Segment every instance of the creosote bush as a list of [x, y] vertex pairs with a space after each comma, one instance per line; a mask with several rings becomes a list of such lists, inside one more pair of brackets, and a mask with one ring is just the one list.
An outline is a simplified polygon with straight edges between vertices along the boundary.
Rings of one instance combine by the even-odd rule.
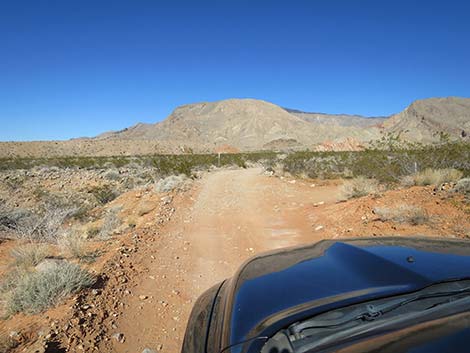
[[368, 179], [361, 176], [350, 180], [346, 180], [341, 187], [340, 192], [343, 198], [346, 199], [357, 198], [369, 195], [370, 194], [374, 194], [378, 193], [379, 189], [379, 185], [377, 180], [373, 179]]
[[18, 275], [7, 291], [1, 294], [5, 299], [5, 307], [7, 315], [13, 315], [20, 312], [29, 313], [38, 313], [48, 308], [56, 305], [67, 296], [93, 284], [94, 280], [93, 276], [79, 266], [78, 265], [63, 261], [56, 264], [41, 271], [27, 272]]
[[396, 207], [378, 207], [374, 208], [374, 212], [382, 222], [391, 221], [397, 223], [408, 223], [412, 225], [420, 225], [428, 223], [430, 219], [425, 209], [415, 206], [404, 205], [400, 205]]

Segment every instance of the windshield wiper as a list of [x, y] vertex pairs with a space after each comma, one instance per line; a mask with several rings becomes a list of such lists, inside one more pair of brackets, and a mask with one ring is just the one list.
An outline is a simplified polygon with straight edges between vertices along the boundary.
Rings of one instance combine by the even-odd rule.
[[[298, 337], [304, 330], [317, 328], [320, 329], [335, 328], [352, 322], [363, 321], [373, 321], [387, 313], [388, 313], [410, 303], [426, 299], [444, 297], [452, 297], [450, 300], [454, 300], [453, 296], [464, 294], [470, 295], [470, 287], [466, 287], [457, 290], [441, 292], [428, 293], [418, 294], [410, 297], [394, 299], [388, 301], [382, 304], [376, 305], [369, 304], [363, 307], [353, 310], [339, 319], [312, 319], [295, 324], [289, 328], [289, 332], [293, 335]], [[429, 307], [424, 309], [425, 310], [435, 307], [441, 304], [448, 303], [449, 300], [443, 302], [435, 303]]]

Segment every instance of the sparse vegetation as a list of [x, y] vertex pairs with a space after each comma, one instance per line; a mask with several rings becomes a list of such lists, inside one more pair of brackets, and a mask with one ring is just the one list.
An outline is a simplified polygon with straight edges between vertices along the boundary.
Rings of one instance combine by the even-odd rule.
[[100, 229], [99, 227], [91, 226], [93, 227], [89, 227], [86, 232], [88, 238], [94, 238], [99, 235], [100, 231]]
[[378, 207], [374, 209], [374, 213], [378, 216], [379, 220], [384, 222], [391, 221], [397, 223], [408, 223], [412, 225], [420, 225], [425, 224], [429, 222], [430, 218], [426, 211], [421, 207], [405, 205], [398, 205], [400, 206], [389, 208], [391, 207]]
[[117, 181], [121, 180], [122, 176], [118, 173], [120, 172], [114, 169], [110, 169], [104, 176], [105, 178], [112, 181]]
[[95, 283], [93, 277], [79, 266], [68, 262], [62, 261], [41, 271], [27, 272], [17, 272], [9, 278], [9, 285], [2, 287], [2, 296], [4, 300], [6, 313], [8, 315], [12, 315], [19, 312], [30, 313], [37, 313], [42, 311], [49, 307], [57, 305], [61, 300], [70, 294]]
[[118, 195], [117, 191], [114, 189], [112, 185], [108, 184], [103, 184], [105, 185], [96, 186], [89, 189], [89, 191], [96, 199], [99, 203], [103, 205], [108, 203], [115, 199]]
[[59, 234], [59, 231], [64, 221], [75, 213], [77, 208], [72, 206], [68, 206], [50, 203], [42, 203], [35, 212], [19, 208], [9, 208], [5, 206], [0, 208], [0, 227], [10, 232], [9, 233], [14, 237], [31, 241], [48, 242], [55, 242]]
[[458, 181], [464, 175], [461, 171], [451, 168], [441, 169], [437, 169], [427, 168], [421, 172], [412, 175], [413, 184], [421, 186], [432, 185], [439, 185], [443, 183], [454, 182]]
[[103, 223], [97, 236], [101, 239], [107, 239], [112, 235], [116, 228], [120, 226], [121, 222], [118, 215], [121, 209], [121, 207], [117, 206], [108, 210], [104, 218]]
[[461, 193], [467, 196], [470, 196], [470, 178], [465, 178], [460, 180], [456, 183], [455, 188], [454, 190], [459, 193]]
[[370, 194], [376, 194], [379, 190], [379, 185], [377, 180], [373, 179], [368, 179], [362, 176], [349, 180], [345, 181], [341, 188], [341, 194], [344, 199], [358, 198], [361, 197], [366, 196]]
[[156, 191], [161, 193], [164, 192], [168, 192], [176, 189], [180, 189], [184, 188], [185, 184], [187, 183], [187, 179], [184, 175], [180, 175], [178, 176], [172, 175], [158, 181], [155, 186]]
[[[291, 153], [281, 162], [284, 172], [298, 176], [306, 175], [311, 178], [322, 178], [326, 179], [337, 178], [347, 178], [361, 176], [375, 179], [382, 183], [400, 183], [403, 177], [415, 174], [428, 168], [436, 169], [459, 170], [465, 176], [470, 176], [470, 144], [461, 142], [450, 142], [433, 145], [425, 145], [405, 143], [393, 138], [388, 138], [363, 151], [345, 152], [297, 152]], [[450, 176], [455, 177], [455, 174]]]
[[62, 236], [59, 240], [59, 244], [64, 254], [72, 257], [81, 260], [87, 257], [88, 253], [87, 252], [86, 243], [85, 239], [81, 236], [79, 232], [72, 230]]
[[44, 244], [37, 244], [29, 243], [18, 246], [11, 251], [11, 255], [14, 260], [14, 265], [23, 268], [27, 268], [34, 267], [46, 258], [49, 254], [49, 247]]
[[278, 155], [274, 152], [264, 151], [262, 152], [257, 152], [233, 154], [221, 154], [219, 164], [219, 159], [217, 154], [199, 154], [165, 155], [125, 156], [103, 157], [68, 157], [46, 158], [0, 158], [0, 170], [17, 170], [22, 169], [27, 170], [36, 167], [47, 167], [93, 169], [101, 169], [120, 168], [124, 167], [137, 170], [146, 167], [151, 167], [156, 171], [157, 175], [161, 177], [184, 174], [190, 177], [194, 170], [207, 169], [214, 166], [221, 167], [233, 165], [241, 167], [245, 167], [248, 162], [256, 163], [264, 160], [273, 159]]
[[18, 346], [19, 342], [15, 340], [11, 337], [3, 334], [0, 334], [0, 353], [6, 353], [10, 352], [11, 349], [13, 349]]

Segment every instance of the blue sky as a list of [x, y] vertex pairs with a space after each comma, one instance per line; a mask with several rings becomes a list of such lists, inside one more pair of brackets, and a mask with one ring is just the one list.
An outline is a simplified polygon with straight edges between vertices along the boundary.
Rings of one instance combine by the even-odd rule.
[[364, 0], [217, 0], [180, 1], [134, 0], [69, 0], [47, 1], [0, 0], [0, 140], [40, 140], [92, 136], [104, 131], [120, 129], [141, 122], [161, 121], [178, 105], [201, 101], [211, 101], [234, 97], [260, 98], [287, 107], [310, 111], [372, 115], [387, 115], [400, 111], [415, 99], [439, 96], [470, 96], [470, 1]]

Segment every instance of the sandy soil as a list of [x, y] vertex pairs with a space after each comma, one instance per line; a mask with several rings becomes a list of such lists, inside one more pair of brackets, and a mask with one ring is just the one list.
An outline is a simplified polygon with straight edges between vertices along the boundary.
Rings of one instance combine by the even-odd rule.
[[131, 292], [123, 301], [125, 309], [116, 324], [116, 330], [124, 335], [124, 342], [105, 342], [101, 349], [119, 352], [138, 352], [147, 347], [168, 352], [179, 352], [187, 319], [193, 303], [202, 292], [232, 274], [242, 262], [257, 253], [268, 250], [320, 239], [313, 235], [310, 204], [321, 201], [331, 203], [337, 200], [337, 185], [312, 187], [309, 183], [263, 176], [261, 169], [242, 170], [227, 170], [206, 175], [192, 195], [176, 200], [176, 214], [163, 230], [164, 236], [159, 243], [152, 243], [142, 257], [140, 279], [136, 280]]

